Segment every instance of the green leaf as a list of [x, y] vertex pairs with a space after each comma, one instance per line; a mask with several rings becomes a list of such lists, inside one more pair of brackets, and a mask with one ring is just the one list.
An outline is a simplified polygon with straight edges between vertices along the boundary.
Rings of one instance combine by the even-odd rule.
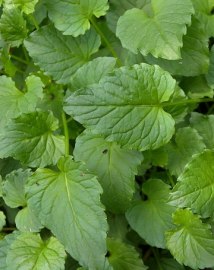
[[213, 191], [214, 187], [214, 151], [207, 150], [202, 153], [194, 156], [192, 160], [187, 164], [182, 174], [179, 176], [177, 184], [174, 187], [171, 194], [170, 203], [171, 204], [181, 208], [184, 207], [189, 207], [195, 212], [199, 214], [205, 218], [209, 217], [213, 215], [214, 207], [214, 195]]
[[21, 206], [26, 206], [26, 202], [25, 193], [24, 187], [28, 179], [31, 175], [32, 174], [30, 170], [26, 170], [20, 169], [15, 171], [14, 171], [7, 175], [5, 180], [3, 183], [3, 198], [5, 202], [9, 207], [14, 208]]
[[168, 154], [168, 164], [167, 166], [171, 174], [178, 176], [179, 175], [183, 172], [185, 165], [191, 160], [193, 155], [202, 152], [206, 147], [202, 139], [198, 134], [196, 130], [190, 127], [184, 127], [186, 128], [181, 128], [177, 130], [174, 140], [173, 140], [166, 146], [166, 150]]
[[63, 270], [64, 268], [65, 258], [66, 254], [63, 247], [56, 238], [52, 237], [44, 242], [42, 240], [39, 235], [37, 235], [30, 233], [23, 233], [17, 237], [15, 241], [11, 245], [7, 257], [7, 265], [10, 270], [33, 270], [31, 269], [39, 270]]
[[107, 241], [108, 250], [110, 254], [109, 258], [108, 258], [110, 263], [113, 267], [114, 270], [146, 270], [147, 268], [143, 263], [134, 247], [130, 245], [124, 243], [119, 240], [108, 238]]
[[213, 36], [214, 34], [214, 18], [212, 13], [213, 5], [213, 0], [202, 0], [204, 1], [198, 0], [193, 0], [192, 2], [195, 9], [195, 15], [199, 20], [204, 28], [208, 37]]
[[210, 64], [208, 72], [206, 75], [206, 77], [208, 84], [210, 87], [214, 88], [214, 47], [212, 47], [210, 54]]
[[205, 115], [194, 112], [194, 113], [191, 114], [190, 123], [193, 128], [197, 130], [198, 134], [202, 137], [205, 144], [208, 149], [214, 149], [214, 115]]
[[78, 260], [80, 264], [89, 269], [103, 269], [105, 262], [106, 245], [105, 241], [107, 228], [107, 224], [103, 206], [101, 205], [100, 200], [101, 187], [95, 177], [87, 172], [84, 165], [72, 161], [71, 156], [67, 158], [61, 158], [58, 164], [59, 171], [55, 171], [48, 169], [38, 169], [32, 177], [27, 187], [28, 199], [29, 204], [45, 226], [51, 230], [65, 247], [74, 259]]
[[154, 260], [149, 265], [150, 268], [148, 269], [159, 269], [161, 266], [161, 269], [166, 270], [185, 270], [184, 266], [180, 265], [177, 261], [171, 258], [162, 258], [164, 257], [160, 258], [158, 262]]
[[120, 39], [124, 48], [125, 47], [135, 53], [139, 51], [144, 55], [151, 53], [153, 56], [171, 60], [176, 60], [181, 58], [180, 49], [183, 45], [182, 39], [186, 32], [187, 27], [185, 26], [191, 24], [191, 16], [194, 12], [194, 10], [191, 1], [187, 0], [180, 0], [179, 3], [175, 0], [151, 0], [153, 14], [149, 14], [143, 9], [134, 8], [127, 11], [120, 18], [117, 25], [117, 35]]
[[186, 209], [180, 209], [175, 212], [173, 216], [173, 220], [176, 225], [176, 228], [166, 233], [167, 245], [168, 248], [172, 254], [179, 263], [190, 267], [194, 269], [201, 269], [205, 268], [214, 267], [214, 238], [212, 234], [210, 229], [210, 225], [204, 223], [200, 220], [198, 216], [193, 215], [190, 210]]
[[35, 111], [36, 106], [38, 101], [42, 98], [43, 84], [39, 77], [32, 75], [26, 78], [26, 87], [28, 91], [26, 92], [18, 90], [15, 85], [11, 78], [4, 76], [0, 76], [0, 112], [3, 117], [1, 118], [0, 122], [0, 126], [3, 127], [10, 119], [18, 116], [22, 113], [27, 113]]
[[[146, 57], [146, 60], [151, 64], [157, 64], [174, 75], [189, 76], [196, 76], [207, 73], [209, 65], [209, 57], [208, 40], [206, 34], [201, 26], [201, 22], [193, 18], [192, 25], [187, 29], [187, 33], [183, 39], [183, 46], [181, 49], [181, 59], [172, 61], [167, 60], [163, 59], [157, 59], [151, 56]], [[169, 24], [170, 28], [172, 26]]]
[[79, 68], [76, 73], [72, 76], [71, 80], [71, 84], [72, 90], [76, 90], [81, 88], [90, 86], [99, 82], [104, 76], [113, 71], [114, 68], [116, 64], [116, 59], [112, 57], [98, 57], [86, 64]]
[[90, 20], [93, 15], [98, 18], [105, 15], [108, 8], [108, 0], [68, 0], [64, 1], [58, 0], [46, 0], [47, 4], [48, 14], [50, 18], [54, 23], [56, 28], [61, 31], [62, 31], [64, 35], [71, 35], [75, 37], [84, 34], [90, 27]]
[[166, 184], [160, 180], [156, 179], [152, 179], [143, 184], [142, 189], [143, 193], [148, 196], [148, 200], [135, 202], [131, 208], [126, 212], [126, 217], [130, 225], [149, 245], [154, 246], [161, 248], [165, 248], [165, 232], [172, 227], [172, 221], [171, 214], [175, 211], [175, 207], [169, 205], [167, 202], [169, 198], [170, 186]]
[[16, 216], [15, 220], [16, 226], [19, 231], [26, 232], [39, 232], [43, 227], [39, 220], [28, 206], [26, 207], [25, 207], [21, 210], [20, 210]]
[[12, 270], [7, 267], [7, 265], [6, 260], [8, 252], [10, 248], [10, 245], [14, 242], [16, 238], [20, 233], [16, 231], [11, 234], [9, 234], [6, 236], [5, 236], [3, 240], [0, 240], [0, 270]]
[[0, 31], [1, 35], [6, 42], [10, 43], [10, 45], [14, 47], [18, 47], [23, 41], [26, 37], [28, 32], [26, 25], [26, 22], [23, 17], [20, 10], [17, 8], [11, 8], [9, 9], [5, 8], [2, 15], [0, 19]]
[[112, 76], [107, 76], [102, 79], [100, 83], [89, 88], [80, 90], [72, 94], [66, 101], [64, 108], [66, 112], [74, 117], [74, 119], [91, 129], [94, 134], [103, 134], [108, 141], [116, 141], [122, 146], [139, 150], [155, 149], [168, 142], [171, 138], [174, 132], [174, 121], [170, 114], [166, 113], [163, 108], [163, 102], [167, 102], [175, 90], [175, 82], [170, 75], [162, 70], [157, 66], [150, 66], [146, 64], [142, 64], [131, 67], [124, 67], [116, 70]]
[[74, 153], [75, 160], [80, 160], [85, 162], [88, 169], [96, 175], [102, 186], [104, 191], [101, 198], [107, 209], [115, 213], [125, 212], [130, 205], [132, 200], [135, 189], [135, 176], [137, 173], [137, 166], [141, 164], [142, 158], [142, 154], [136, 151], [121, 149], [117, 144], [105, 141], [101, 136], [93, 135], [89, 133], [84, 133], [76, 139], [76, 143]]
[[35, 6], [38, 2], [40, 0], [4, 0], [4, 6], [9, 9], [14, 7], [14, 5], [17, 9], [17, 7], [21, 9], [24, 13], [29, 14], [34, 12]]
[[89, 31], [83, 36], [76, 38], [69, 36], [64, 36], [51, 25], [41, 27], [38, 31], [33, 32], [28, 39], [26, 39], [24, 43], [30, 55], [33, 59], [35, 64], [39, 66], [47, 75], [51, 75], [58, 83], [68, 83], [71, 77], [81, 66], [89, 61], [91, 55], [98, 51], [101, 42], [99, 36], [93, 30]]
[[6, 224], [6, 218], [3, 212], [1, 210], [0, 213], [0, 232]]
[[20, 160], [24, 164], [26, 164], [32, 167], [42, 167], [46, 166], [50, 164], [56, 164], [56, 163], [62, 154], [63, 156], [65, 147], [64, 144], [64, 137], [60, 135], [54, 135], [53, 133], [58, 127], [58, 122], [56, 118], [54, 118], [53, 114], [49, 112], [36, 112], [28, 114], [23, 114], [17, 118], [12, 120], [6, 127], [4, 131], [0, 135], [0, 157], [3, 158], [11, 156], [16, 159]]

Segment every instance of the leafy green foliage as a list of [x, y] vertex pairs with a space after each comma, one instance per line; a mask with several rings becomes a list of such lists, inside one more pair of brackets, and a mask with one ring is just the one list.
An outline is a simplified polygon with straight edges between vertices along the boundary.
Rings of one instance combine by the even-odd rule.
[[0, 0], [0, 270], [167, 270], [214, 269], [214, 187], [214, 38], [214, 0], [11, 0]]

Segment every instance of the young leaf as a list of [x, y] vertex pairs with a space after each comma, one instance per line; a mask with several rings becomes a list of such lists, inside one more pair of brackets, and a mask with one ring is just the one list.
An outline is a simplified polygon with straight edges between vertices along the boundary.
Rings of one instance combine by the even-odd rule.
[[74, 156], [76, 160], [80, 160], [85, 162], [88, 169], [96, 175], [102, 186], [104, 191], [101, 198], [107, 209], [115, 213], [125, 212], [130, 205], [135, 189], [135, 178], [134, 178], [137, 173], [137, 166], [141, 164], [142, 158], [142, 154], [136, 151], [121, 149], [116, 143], [106, 142], [101, 136], [93, 135], [89, 133], [84, 133], [76, 139], [76, 143], [74, 151]]
[[202, 269], [210, 267], [214, 267], [214, 238], [212, 234], [210, 229], [210, 225], [202, 223], [198, 216], [193, 215], [191, 211], [187, 209], [180, 209], [175, 212], [173, 216], [173, 220], [176, 225], [176, 228], [166, 233], [167, 245], [168, 248], [172, 254], [179, 263], [190, 267], [193, 269]]
[[31, 178], [27, 186], [28, 202], [37, 215], [45, 226], [51, 230], [65, 247], [74, 259], [78, 260], [80, 264], [89, 269], [103, 269], [105, 263], [106, 245], [105, 241], [107, 228], [107, 223], [103, 207], [100, 202], [101, 187], [95, 177], [87, 172], [84, 166], [80, 163], [73, 162], [70, 156], [66, 158], [61, 158], [58, 163], [58, 167], [59, 171], [55, 171], [48, 169], [38, 169]]
[[186, 164], [191, 160], [193, 155], [202, 152], [206, 147], [202, 139], [198, 134], [196, 130], [190, 127], [184, 127], [186, 128], [181, 128], [176, 132], [175, 139], [170, 142], [166, 147], [166, 150], [168, 154], [168, 164], [167, 166], [172, 175], [176, 175], [177, 176], [181, 174]]
[[20, 8], [24, 13], [29, 14], [34, 12], [35, 6], [38, 2], [40, 0], [4, 0], [4, 6], [9, 9], [15, 7], [13, 6]]
[[194, 12], [194, 10], [191, 1], [187, 0], [180, 0], [179, 3], [175, 0], [158, 0], [160, 1], [151, 0], [153, 14], [149, 14], [143, 9], [134, 8], [127, 11], [120, 18], [117, 25], [117, 35], [120, 39], [124, 48], [125, 47], [135, 53], [139, 51], [144, 55], [151, 53], [153, 56], [171, 60], [176, 60], [181, 58], [180, 49], [183, 45], [182, 39], [186, 32], [186, 25], [191, 24], [191, 16]]
[[50, 18], [54, 23], [57, 29], [63, 32], [64, 35], [71, 35], [75, 37], [84, 34], [90, 27], [90, 20], [93, 15], [97, 17], [97, 18], [104, 15], [108, 9], [108, 0], [69, 0], [65, 1], [55, 0], [46, 0], [47, 4], [48, 14]]
[[11, 46], [18, 47], [23, 41], [26, 38], [28, 31], [26, 27], [26, 22], [23, 17], [20, 10], [17, 8], [12, 7], [14, 8], [7, 9], [9, 8], [5, 8], [2, 15], [0, 19], [0, 29], [1, 35], [6, 42], [10, 43]]
[[74, 117], [74, 119], [81, 123], [85, 126], [91, 128], [93, 133], [104, 135], [108, 141], [116, 141], [121, 145], [128, 148], [139, 150], [155, 149], [167, 143], [171, 138], [174, 132], [174, 121], [170, 114], [166, 113], [163, 108], [163, 102], [167, 102], [174, 92], [175, 88], [175, 82], [169, 74], [165, 72], [157, 66], [150, 66], [146, 64], [142, 64], [131, 67], [124, 67], [116, 70], [112, 76], [107, 76], [102, 79], [99, 84], [78, 91], [72, 94], [66, 101], [64, 108], [66, 112]]
[[161, 181], [162, 180], [152, 179], [143, 184], [142, 189], [143, 193], [148, 196], [148, 200], [135, 202], [131, 208], [126, 212], [126, 217], [131, 227], [144, 239], [151, 245], [161, 248], [165, 248], [165, 232], [172, 227], [172, 221], [171, 214], [175, 211], [175, 207], [171, 206], [167, 203], [169, 196], [170, 190], [170, 186]]
[[190, 123], [193, 128], [197, 130], [198, 134], [202, 137], [205, 144], [208, 149], [214, 149], [214, 115], [203, 115], [195, 112], [191, 114]]
[[22, 270], [20, 269], [30, 270], [34, 269], [37, 270], [41, 269], [46, 270], [63, 270], [64, 268], [65, 258], [66, 254], [63, 247], [56, 238], [52, 237], [44, 242], [39, 236], [31, 233], [23, 233], [17, 237], [13, 243], [12, 243], [8, 252], [6, 261], [7, 263], [8, 269], [13, 270]]
[[24, 187], [28, 179], [31, 175], [32, 174], [30, 170], [26, 170], [20, 169], [15, 171], [14, 171], [7, 175], [5, 180], [3, 183], [3, 198], [5, 202], [9, 207], [14, 208], [21, 206], [26, 206], [26, 202], [25, 193]]
[[133, 246], [124, 243], [119, 240], [108, 238], [107, 241], [108, 250], [110, 254], [109, 258], [108, 258], [110, 263], [113, 267], [114, 270], [146, 270], [147, 268], [143, 263], [143, 262], [139, 257], [139, 255]]
[[213, 215], [214, 207], [214, 196], [213, 192], [214, 184], [214, 151], [207, 150], [202, 153], [194, 156], [192, 160], [187, 164], [182, 174], [179, 176], [177, 184], [174, 187], [172, 191], [170, 200], [170, 204], [174, 205], [178, 207], [189, 207], [195, 212], [199, 214], [205, 218], [209, 217]]
[[99, 82], [104, 76], [113, 71], [114, 68], [116, 64], [116, 59], [112, 57], [98, 57], [86, 64], [79, 68], [77, 72], [72, 76], [71, 80], [71, 84], [72, 90], [76, 90], [85, 87], [87, 87]]
[[28, 39], [26, 39], [24, 43], [30, 55], [33, 59], [35, 64], [39, 65], [41, 69], [45, 71], [46, 74], [50, 75], [59, 83], [68, 83], [72, 75], [84, 64], [89, 61], [91, 55], [95, 53], [98, 50], [101, 43], [99, 36], [92, 30], [88, 31], [85, 35], [78, 38], [74, 38], [70, 36], [64, 36], [51, 25], [47, 25], [32, 33]]
[[17, 118], [12, 120], [6, 127], [0, 135], [0, 157], [3, 158], [11, 156], [16, 159], [20, 160], [22, 163], [27, 164], [32, 167], [38, 167], [36, 166], [44, 167], [50, 164], [56, 164], [56, 163], [62, 154], [63, 156], [65, 147], [64, 144], [64, 137], [59, 135], [54, 135], [53, 133], [58, 127], [58, 121], [54, 117], [52, 113], [42, 112], [36, 112], [28, 114], [23, 114]]
[[6, 218], [5, 214], [1, 211], [0, 212], [0, 232], [6, 224]]
[[14, 83], [11, 78], [4, 76], [0, 76], [0, 112], [2, 116], [0, 122], [0, 126], [3, 127], [10, 119], [18, 116], [22, 113], [27, 113], [35, 111], [36, 105], [40, 98], [42, 98], [43, 84], [39, 77], [32, 75], [26, 78], [26, 82], [27, 92], [24, 92], [17, 89]]

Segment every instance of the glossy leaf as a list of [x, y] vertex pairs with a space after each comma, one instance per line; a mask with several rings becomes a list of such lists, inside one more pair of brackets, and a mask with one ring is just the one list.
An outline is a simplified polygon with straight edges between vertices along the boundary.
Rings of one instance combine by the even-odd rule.
[[[149, 14], [143, 9], [134, 8], [127, 11], [120, 18], [117, 25], [117, 35], [120, 39], [124, 48], [125, 47], [135, 53], [139, 50], [144, 55], [152, 54], [153, 56], [171, 60], [176, 60], [181, 58], [180, 49], [183, 45], [182, 38], [186, 33], [187, 25], [190, 25], [191, 21], [191, 15], [194, 11], [191, 1], [187, 0], [182, 0], [178, 2], [175, 0], [158, 0], [160, 1], [151, 0], [153, 14]], [[133, 24], [135, 28], [133, 30]]]
[[58, 164], [59, 171], [55, 171], [48, 169], [38, 169], [32, 177], [28, 185], [27, 191], [28, 195], [28, 202], [30, 206], [45, 226], [51, 230], [65, 247], [72, 257], [80, 262], [80, 264], [90, 269], [103, 269], [105, 262], [106, 245], [105, 240], [107, 227], [106, 218], [104, 213], [104, 209], [100, 202], [100, 195], [102, 190], [95, 176], [89, 174], [81, 163], [76, 163], [69, 157], [67, 158], [61, 158]]
[[214, 267], [214, 238], [212, 234], [210, 229], [210, 225], [204, 223], [200, 220], [198, 216], [194, 216], [188, 208], [183, 210], [177, 210], [173, 216], [174, 223], [176, 224], [176, 228], [166, 233], [167, 242], [167, 246], [172, 254], [180, 264], [183, 264], [192, 268], [193, 269], [202, 269], [212, 267]]
[[209, 217], [213, 215], [214, 207], [214, 197], [213, 193], [214, 183], [214, 151], [207, 150], [202, 153], [194, 156], [192, 160], [187, 164], [182, 174], [179, 176], [177, 184], [173, 188], [171, 196], [170, 203], [178, 207], [189, 207], [195, 212], [199, 214], [204, 218]]
[[42, 240], [39, 235], [28, 233], [23, 233], [17, 237], [11, 245], [6, 259], [7, 265], [10, 270], [23, 270], [21, 269], [30, 270], [34, 269], [37, 270], [43, 269], [44, 270], [63, 270], [64, 266], [65, 258], [66, 254], [63, 247], [56, 238], [52, 237], [44, 242]]
[[84, 64], [89, 61], [91, 55], [96, 52], [99, 48], [100, 44], [100, 39], [98, 35], [92, 30], [87, 32], [86, 35], [80, 37], [76, 39], [70, 36], [64, 36], [51, 25], [43, 27], [37, 31], [33, 32], [28, 39], [25, 40], [25, 45], [30, 55], [33, 59], [36, 64], [47, 74], [52, 76], [57, 82], [62, 83], [68, 83], [72, 75]]
[[175, 82], [170, 75], [156, 66], [150, 66], [146, 64], [142, 64], [131, 67], [124, 67], [115, 71], [113, 75], [102, 79], [99, 84], [77, 91], [68, 98], [64, 107], [65, 111], [76, 120], [92, 130], [96, 134], [102, 134], [109, 141], [115, 141], [127, 148], [140, 150], [155, 149], [168, 142], [171, 138], [174, 132], [174, 121], [170, 115], [164, 111], [164, 102], [167, 102], [175, 90]]
[[[17, 118], [12, 120], [6, 127], [4, 131], [0, 135], [0, 157], [3, 158], [11, 156], [32, 167], [36, 167], [39, 166], [43, 167], [50, 164], [56, 164], [60, 156], [64, 154], [64, 137], [60, 135], [54, 135], [53, 133], [58, 127], [58, 122], [56, 118], [51, 113], [41, 112], [35, 112], [28, 114], [23, 114]], [[23, 153], [23, 149], [25, 150]]]
[[115, 143], [107, 142], [100, 136], [93, 135], [89, 133], [84, 133], [76, 139], [76, 145], [74, 151], [74, 156], [76, 160], [80, 160], [85, 162], [88, 169], [96, 175], [97, 175], [100, 182], [103, 188], [102, 200], [107, 209], [113, 212], [125, 212], [130, 205], [132, 200], [135, 189], [135, 176], [137, 173], [137, 166], [141, 164], [142, 158], [142, 154], [136, 151], [122, 149]]
[[93, 15], [98, 18], [104, 15], [108, 9], [108, 0], [69, 0], [65, 1], [57, 0], [48, 0], [47, 5], [48, 13], [50, 18], [54, 23], [57, 29], [63, 32], [64, 35], [71, 35], [75, 37], [85, 33], [90, 27], [90, 20]]
[[167, 202], [169, 198], [170, 186], [159, 180], [152, 179], [143, 184], [142, 189], [143, 193], [148, 196], [148, 200], [135, 202], [131, 208], [126, 212], [126, 217], [131, 227], [148, 243], [153, 246], [161, 248], [165, 248], [165, 232], [173, 227], [171, 215], [175, 211], [175, 207], [169, 205]]

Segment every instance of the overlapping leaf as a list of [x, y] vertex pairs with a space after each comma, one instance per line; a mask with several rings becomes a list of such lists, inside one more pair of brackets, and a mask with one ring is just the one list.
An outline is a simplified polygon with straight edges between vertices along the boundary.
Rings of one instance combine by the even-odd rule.
[[144, 55], [151, 53], [153, 56], [171, 60], [176, 60], [181, 58], [180, 49], [183, 45], [182, 39], [186, 32], [186, 26], [191, 23], [191, 16], [194, 12], [194, 10], [191, 1], [187, 0], [180, 0], [179, 2], [175, 0], [158, 0], [160, 1], [151, 0], [153, 14], [148, 14], [146, 10], [134, 8], [127, 11], [120, 18], [117, 25], [117, 35], [120, 39], [124, 48], [125, 47], [135, 53], [139, 50]]
[[79, 261], [80, 264], [90, 269], [103, 269], [105, 264], [107, 263], [105, 258], [106, 248], [105, 237], [106, 239], [107, 224], [104, 209], [100, 202], [100, 195], [102, 190], [98, 182], [95, 177], [87, 172], [84, 166], [80, 163], [76, 163], [69, 157], [67, 158], [61, 158], [58, 164], [59, 171], [55, 171], [48, 169], [38, 169], [32, 177], [27, 187], [28, 197], [28, 202], [37, 215], [45, 226], [51, 230], [65, 247], [72, 257]]
[[38, 166], [42, 167], [46, 166], [50, 164], [56, 164], [56, 163], [62, 154], [63, 156], [65, 147], [64, 144], [64, 137], [60, 135], [54, 135], [54, 131], [58, 128], [58, 121], [54, 117], [52, 113], [44, 112], [33, 112], [35, 113], [23, 114], [17, 118], [13, 119], [5, 128], [0, 134], [0, 157], [3, 158], [10, 156], [21, 161], [22, 163], [27, 164], [32, 167], [36, 167]]
[[66, 254], [62, 245], [56, 238], [52, 237], [44, 242], [42, 240], [39, 235], [28, 233], [23, 233], [19, 235], [11, 245], [8, 252], [6, 261], [8, 269], [13, 270], [22, 270], [20, 269], [31, 270], [33, 269], [38, 270], [42, 269], [45, 270], [63, 270], [64, 268], [65, 258]]
[[166, 233], [167, 241], [167, 246], [172, 254], [179, 263], [190, 267], [193, 269], [202, 269], [210, 267], [214, 267], [214, 238], [212, 234], [210, 225], [204, 223], [200, 220], [198, 216], [194, 216], [188, 208], [183, 210], [177, 210], [173, 216], [174, 223], [176, 224], [176, 228]]
[[174, 121], [170, 115], [164, 111], [164, 102], [167, 102], [175, 91], [175, 82], [169, 74], [161, 69], [157, 66], [150, 66], [146, 64], [142, 64], [131, 67], [124, 67], [115, 71], [113, 75], [103, 78], [99, 84], [75, 92], [67, 99], [64, 108], [67, 113], [85, 126], [91, 128], [93, 133], [99, 134], [103, 134], [108, 141], [116, 141], [121, 145], [129, 148], [141, 150], [155, 149], [168, 142], [171, 138], [174, 132]]
[[77, 138], [74, 152], [74, 156], [76, 160], [81, 160], [85, 162], [88, 169], [96, 175], [102, 186], [104, 191], [102, 195], [102, 200], [105, 205], [110, 211], [115, 212], [125, 212], [130, 205], [135, 189], [135, 178], [134, 178], [137, 173], [137, 166], [141, 164], [142, 158], [142, 154], [136, 151], [122, 149], [115, 143], [107, 142], [100, 136], [93, 135], [89, 133], [85, 133]]
[[35, 6], [38, 2], [40, 0], [4, 0], [4, 6], [9, 9], [15, 7], [19, 7], [24, 13], [29, 14], [34, 12]]
[[175, 207], [171, 206], [167, 203], [169, 196], [170, 191], [169, 188], [171, 187], [160, 180], [153, 179], [146, 182], [142, 187], [143, 192], [148, 196], [148, 200], [144, 201], [135, 202], [131, 208], [126, 212], [126, 216], [129, 223], [132, 228], [144, 239], [151, 245], [156, 247], [165, 248], [165, 232], [173, 227], [171, 215], [175, 211]]
[[72, 75], [84, 64], [89, 61], [91, 55], [97, 51], [100, 45], [100, 39], [98, 35], [92, 30], [88, 31], [85, 35], [77, 38], [74, 38], [70, 36], [64, 36], [51, 25], [40, 28], [39, 30], [32, 33], [29, 38], [25, 40], [25, 45], [30, 55], [33, 59], [35, 64], [39, 65], [41, 69], [45, 71], [47, 74], [52, 76], [57, 82], [62, 83], [68, 83]]
[[195, 212], [199, 214], [205, 218], [209, 217], [213, 215], [214, 207], [214, 156], [214, 152], [210, 150], [207, 150], [202, 153], [194, 156], [192, 160], [187, 164], [182, 174], [179, 176], [177, 184], [173, 188], [171, 195], [170, 203], [178, 207], [189, 207]]
[[75, 37], [85, 33], [90, 27], [90, 20], [93, 15], [99, 17], [104, 15], [108, 9], [108, 1], [106, 0], [51, 0], [47, 0], [47, 5], [48, 13], [50, 18], [54, 23], [57, 29], [63, 32], [64, 35], [71, 35]]

